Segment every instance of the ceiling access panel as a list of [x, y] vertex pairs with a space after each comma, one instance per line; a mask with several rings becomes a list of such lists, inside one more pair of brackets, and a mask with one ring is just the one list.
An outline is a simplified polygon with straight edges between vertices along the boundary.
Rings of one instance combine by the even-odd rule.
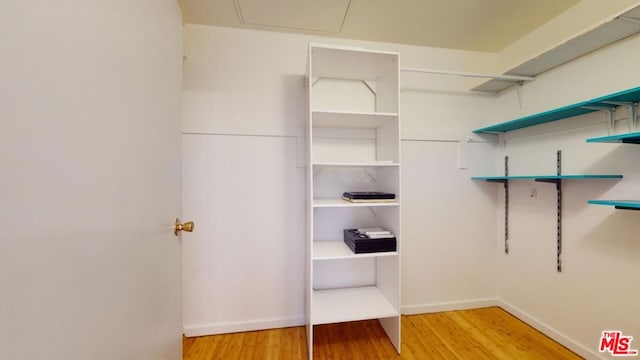
[[275, 29], [296, 30], [330, 33], [335, 34], [340, 32], [350, 6], [350, 0], [325, 0], [321, 1], [307, 0], [235, 0], [236, 8], [241, 23], [263, 27], [270, 27]]

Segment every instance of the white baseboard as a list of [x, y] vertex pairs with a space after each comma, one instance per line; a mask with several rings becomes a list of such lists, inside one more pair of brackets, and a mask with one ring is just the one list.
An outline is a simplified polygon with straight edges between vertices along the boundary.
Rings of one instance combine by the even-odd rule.
[[554, 328], [532, 316], [509, 303], [503, 300], [498, 300], [498, 306], [539, 331], [586, 359], [604, 359], [601, 355], [587, 348]]
[[297, 326], [301, 326], [305, 324], [305, 319], [303, 315], [298, 317], [278, 318], [251, 320], [253, 321], [245, 321], [218, 323], [213, 323], [201, 325], [183, 325], [183, 332], [186, 337], [193, 337], [229, 333], [250, 331], [279, 328], [283, 328]]
[[459, 301], [439, 303], [412, 305], [405, 305], [401, 307], [402, 314], [409, 315], [447, 311], [472, 309], [496, 306], [500, 305], [498, 299], [492, 298], [494, 299], [479, 299], [464, 301]]

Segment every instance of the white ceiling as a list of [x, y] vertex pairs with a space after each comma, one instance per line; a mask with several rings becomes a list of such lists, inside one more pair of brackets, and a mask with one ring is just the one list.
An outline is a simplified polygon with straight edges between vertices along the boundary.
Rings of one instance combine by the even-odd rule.
[[179, 0], [184, 16], [184, 23], [309, 33], [325, 36], [365, 40], [491, 52], [497, 52], [509, 45], [579, 2], [581, 0]]

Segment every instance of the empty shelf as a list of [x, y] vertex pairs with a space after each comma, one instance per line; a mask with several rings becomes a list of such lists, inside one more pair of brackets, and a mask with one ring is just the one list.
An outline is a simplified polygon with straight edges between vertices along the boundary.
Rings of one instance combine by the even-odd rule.
[[477, 177], [471, 177], [472, 180], [496, 181], [515, 180], [560, 180], [565, 179], [569, 180], [573, 179], [577, 180], [582, 179], [619, 179], [623, 177], [623, 175], [613, 174], [601, 174], [599, 175], [536, 175], [514, 176], [499, 176]]
[[589, 200], [588, 203], [591, 204], [600, 205], [613, 206], [617, 209], [627, 209], [640, 210], [640, 200]]
[[607, 107], [612, 108], [616, 106], [609, 102], [636, 102], [640, 101], [640, 87], [636, 87], [628, 90], [623, 91], [562, 107], [539, 113], [482, 128], [472, 131], [475, 133], [485, 133], [490, 134], [503, 133], [519, 129], [542, 124], [593, 112], [599, 110], [586, 107]]
[[311, 323], [315, 325], [322, 324], [363, 320], [400, 316], [398, 312], [376, 286], [370, 286], [368, 287], [363, 287], [323, 290], [313, 290], [312, 307], [313, 307]]
[[379, 127], [385, 123], [397, 119], [398, 113], [357, 112], [320, 111], [312, 111], [312, 126], [319, 128], [345, 128], [368, 129], [374, 129]]
[[600, 143], [621, 143], [640, 144], [640, 132], [630, 133], [620, 134], [602, 137], [590, 138], [586, 140], [587, 142]]
[[312, 164], [313, 166], [336, 167], [398, 167], [399, 165], [398, 163], [385, 161], [367, 161], [365, 162], [315, 162]]

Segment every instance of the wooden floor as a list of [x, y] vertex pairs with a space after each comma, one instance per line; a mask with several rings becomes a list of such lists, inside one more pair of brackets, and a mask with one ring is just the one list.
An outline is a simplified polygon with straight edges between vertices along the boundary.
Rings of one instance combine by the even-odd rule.
[[[578, 356], [498, 307], [407, 316], [402, 316], [402, 341], [401, 356], [397, 353], [376, 320], [315, 326], [314, 359], [347, 359], [351, 360], [394, 359], [474, 359], [582, 359]], [[241, 359], [307, 359], [306, 337], [304, 327], [289, 328], [190, 338], [184, 338], [183, 359], [196, 360], [222, 359], [226, 360]]]

